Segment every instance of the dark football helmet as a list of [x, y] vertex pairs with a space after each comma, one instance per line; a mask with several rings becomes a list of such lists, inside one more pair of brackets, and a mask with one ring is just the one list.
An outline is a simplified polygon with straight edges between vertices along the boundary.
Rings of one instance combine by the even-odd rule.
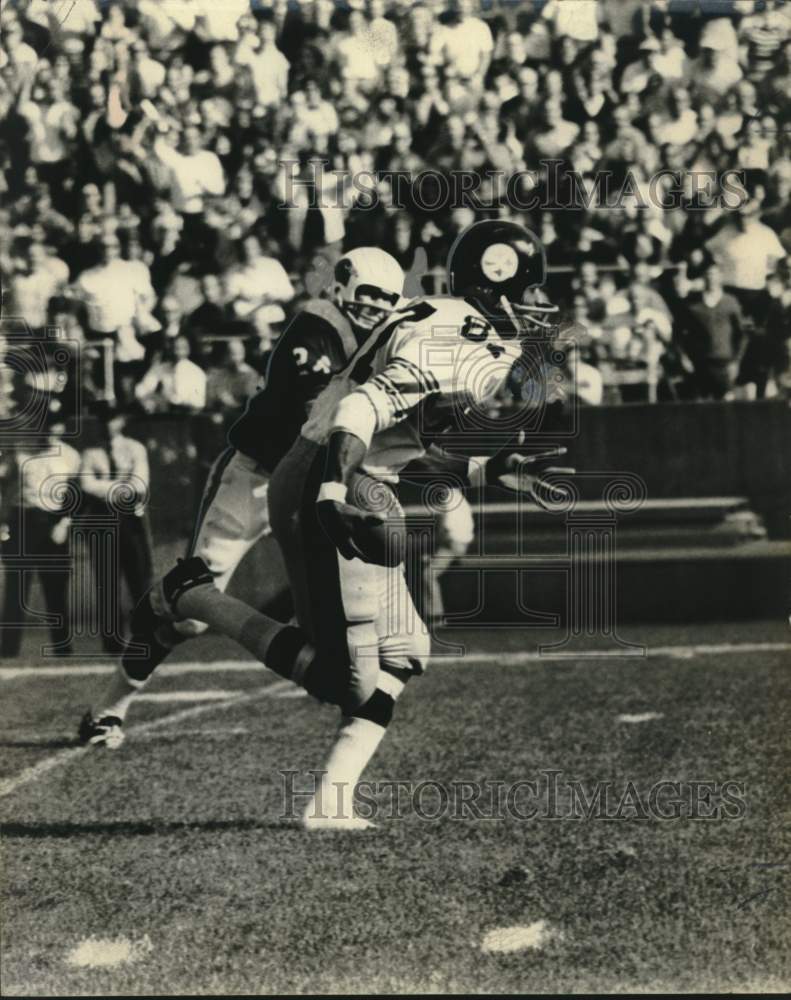
[[452, 295], [469, 299], [499, 327], [505, 318], [513, 325], [519, 335], [527, 335], [536, 329], [549, 329], [552, 324], [550, 318], [557, 311], [538, 290], [546, 281], [546, 255], [543, 245], [537, 236], [520, 224], [504, 220], [484, 220], [471, 225], [459, 235], [450, 249], [447, 266], [449, 290]]

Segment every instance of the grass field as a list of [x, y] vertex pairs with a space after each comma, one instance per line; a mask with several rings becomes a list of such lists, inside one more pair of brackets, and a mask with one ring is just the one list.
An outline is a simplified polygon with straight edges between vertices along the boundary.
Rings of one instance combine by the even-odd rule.
[[[791, 985], [791, 825], [789, 821], [789, 634], [782, 623], [623, 631], [647, 645], [648, 658], [541, 660], [534, 652], [545, 633], [517, 631], [464, 635], [469, 657], [435, 662], [425, 677], [407, 687], [396, 720], [365, 778], [437, 782], [453, 791], [459, 780], [511, 784], [550, 770], [562, 772], [561, 781], [609, 782], [620, 791], [631, 781], [641, 802], [658, 780], [742, 782], [741, 815], [662, 820], [626, 808], [620, 818], [565, 816], [571, 801], [563, 790], [553, 818], [476, 815], [421, 817], [409, 801], [400, 819], [380, 815], [376, 829], [358, 835], [305, 834], [284, 818], [282, 768], [304, 772], [319, 765], [336, 723], [334, 710], [297, 696], [262, 669], [241, 662], [233, 645], [208, 636], [179, 648], [175, 667], [161, 671], [128, 719], [128, 740], [118, 752], [75, 749], [73, 735], [78, 718], [106, 676], [80, 673], [83, 663], [5, 663], [0, 673], [2, 700], [3, 995], [362, 992], [733, 991], [787, 990]], [[421, 800], [430, 813], [437, 799]]]

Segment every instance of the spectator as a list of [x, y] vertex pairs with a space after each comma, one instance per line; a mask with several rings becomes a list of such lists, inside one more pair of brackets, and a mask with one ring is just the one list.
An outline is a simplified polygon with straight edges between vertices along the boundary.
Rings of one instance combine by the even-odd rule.
[[234, 410], [240, 408], [254, 391], [260, 380], [259, 375], [246, 360], [245, 345], [241, 339], [233, 338], [225, 343], [225, 357], [221, 366], [210, 368], [207, 374], [206, 397], [206, 408], [212, 410]]
[[290, 65], [286, 57], [277, 46], [277, 26], [271, 18], [264, 18], [259, 22], [256, 34], [249, 32], [240, 39], [235, 55], [235, 62], [241, 66], [247, 65], [251, 69], [256, 101], [263, 108], [276, 107], [281, 105], [288, 93], [288, 80]]
[[68, 266], [61, 260], [48, 254], [45, 247], [40, 243], [28, 238], [17, 241], [14, 251], [16, 267], [10, 283], [12, 310], [32, 328], [39, 329], [45, 327], [48, 321], [48, 309], [50, 300], [66, 286], [68, 279]]
[[551, 0], [543, 9], [542, 16], [553, 21], [556, 37], [567, 38], [584, 43], [595, 42], [599, 32], [598, 19], [599, 13], [597, 0]]
[[222, 164], [215, 153], [203, 148], [201, 132], [197, 126], [188, 124], [183, 133], [180, 152], [161, 135], [154, 143], [154, 153], [168, 170], [168, 185], [173, 207], [185, 219], [185, 237], [198, 239], [201, 243], [205, 242], [205, 235], [197, 224], [201, 219], [208, 196], [218, 196], [224, 193], [226, 184]]
[[719, 101], [742, 77], [742, 70], [738, 61], [738, 45], [732, 22], [726, 18], [716, 18], [707, 22], [701, 33], [700, 42], [700, 55], [692, 71], [692, 75], [699, 97], [704, 100]]
[[[118, 563], [113, 579], [106, 579], [105, 553], [99, 546], [88, 546], [94, 583], [97, 589], [97, 606], [111, 612], [113, 620], [99, 621], [102, 641], [106, 652], [113, 654], [123, 649], [130, 611], [151, 585], [153, 558], [151, 536], [146, 511], [149, 489], [149, 462], [144, 444], [124, 434], [126, 420], [122, 414], [108, 406], [96, 407], [94, 411], [99, 418], [100, 430], [96, 444], [83, 452], [80, 468], [80, 485], [85, 497], [81, 512], [111, 517], [115, 528]], [[121, 586], [122, 582], [126, 583], [128, 602]], [[104, 588], [113, 588], [109, 594]]]
[[738, 301], [723, 290], [722, 270], [715, 262], [706, 269], [703, 291], [687, 299], [681, 338], [685, 351], [694, 364], [696, 395], [703, 399], [710, 398], [717, 400], [725, 398], [733, 389], [746, 342], [743, 317]]
[[187, 317], [184, 327], [184, 332], [192, 344], [200, 345], [206, 338], [223, 334], [228, 320], [225, 308], [222, 303], [222, 287], [216, 275], [212, 274], [206, 274], [201, 278], [200, 289], [203, 300]]
[[572, 145], [575, 141], [579, 132], [579, 126], [563, 118], [562, 104], [558, 101], [547, 101], [545, 106], [543, 126], [533, 138], [533, 144], [539, 158], [554, 159], [561, 157]]
[[437, 26], [431, 37], [430, 54], [432, 60], [444, 66], [468, 85], [480, 89], [490, 64], [494, 45], [490, 28], [484, 21], [472, 15], [473, 4], [468, 0], [456, 0], [452, 5], [450, 14], [443, 23]]
[[135, 395], [146, 412], [164, 412], [168, 411], [195, 412], [204, 409], [206, 402], [206, 376], [202, 369], [190, 359], [190, 345], [186, 337], [177, 337], [169, 346], [162, 361], [155, 361], [135, 388]]
[[261, 305], [269, 303], [286, 303], [293, 299], [295, 292], [287, 273], [281, 264], [275, 258], [264, 255], [257, 237], [250, 235], [243, 240], [239, 248], [241, 263], [229, 272], [226, 278], [226, 288], [227, 302], [237, 317], [246, 318]]
[[79, 111], [66, 97], [66, 84], [58, 77], [50, 77], [40, 101], [22, 99], [19, 104], [19, 112], [27, 121], [29, 129], [30, 158], [41, 178], [50, 186], [52, 195], [59, 209], [68, 205], [67, 194], [63, 183], [71, 168], [70, 159], [74, 152], [73, 143], [78, 133]]
[[159, 304], [157, 312], [161, 326], [159, 330], [153, 332], [144, 340], [147, 351], [146, 359], [149, 364], [154, 360], [161, 360], [168, 350], [168, 345], [173, 343], [177, 337], [185, 337], [190, 345], [190, 354], [195, 355], [197, 345], [190, 332], [188, 321], [185, 315], [183, 306], [175, 295], [170, 294], [162, 298]]
[[336, 134], [339, 127], [338, 115], [334, 107], [322, 94], [317, 80], [311, 79], [305, 82], [304, 93], [301, 99], [292, 94], [292, 105], [294, 120], [290, 141], [299, 148], [307, 148], [326, 149], [328, 138]]
[[53, 644], [51, 651], [58, 656], [70, 656], [72, 649], [69, 591], [70, 577], [68, 535], [70, 519], [68, 483], [77, 475], [80, 464], [80, 454], [62, 439], [66, 427], [57, 417], [49, 421], [47, 440], [39, 447], [17, 450], [13, 456], [13, 466], [8, 468], [9, 480], [2, 489], [3, 508], [0, 514], [4, 581], [3, 623], [0, 653], [3, 657], [18, 656], [21, 647], [32, 569], [38, 570], [47, 609], [54, 619], [51, 629]]
[[130, 93], [137, 99], [146, 98], [154, 98], [165, 82], [166, 76], [166, 69], [164, 65], [152, 57], [145, 42], [140, 39], [135, 39], [132, 43], [131, 50], [132, 54], [129, 78]]
[[[377, 177], [364, 195], [350, 181], [371, 171], [470, 170], [479, 176], [481, 199], [495, 206], [547, 183], [534, 161], [558, 156], [583, 175], [586, 204], [562, 215], [528, 217], [512, 203], [501, 209], [547, 234], [551, 265], [566, 260], [578, 274], [582, 261], [619, 266], [687, 259], [711, 242], [729, 282], [731, 268], [718, 243], [736, 235], [728, 207], [717, 222], [709, 200], [721, 193], [712, 179], [732, 167], [745, 171], [745, 185], [780, 242], [791, 247], [787, 191], [788, 20], [775, 1], [754, 10], [728, 3], [708, 5], [701, 15], [678, 14], [676, 3], [646, 6], [554, 0], [539, 11], [467, 1], [450, 5], [356, 0], [348, 17], [329, 1], [252, 8], [247, 0], [221, 5], [81, 1], [61, 26], [38, 0], [22, 12], [2, 10], [7, 45], [0, 54], [0, 191], [6, 195], [3, 221], [68, 264], [73, 283], [105, 266], [93, 256], [101, 239], [121, 237], [126, 263], [148, 268], [116, 284], [118, 301], [88, 302], [91, 327], [102, 311], [133, 316], [120, 335], [115, 315], [103, 329], [127, 355], [135, 356], [134, 338], [151, 339], [156, 301], [175, 294], [209, 336], [230, 332], [226, 316], [245, 321], [262, 304], [294, 301], [263, 296], [252, 284], [225, 309], [214, 284], [203, 304], [194, 296], [202, 276], [217, 276], [232, 289], [249, 263], [233, 260], [234, 244], [249, 233], [266, 240], [266, 254], [300, 274], [318, 248], [331, 260], [339, 250], [376, 238], [407, 262], [422, 243], [433, 265], [443, 263], [457, 227], [447, 207], [423, 213], [414, 203], [394, 211], [395, 185]], [[628, 311], [608, 318], [601, 298], [590, 302], [594, 323], [617, 319], [627, 332], [621, 354], [648, 349], [643, 330], [665, 323], [666, 312], [638, 302], [646, 283], [637, 280], [614, 297], [628, 299]], [[744, 286], [743, 309], [759, 322], [769, 307], [768, 280], [761, 289]], [[624, 185], [621, 214], [594, 187], [603, 171], [611, 171], [610, 193]], [[139, 309], [127, 310], [129, 282], [153, 286]], [[9, 288], [17, 272], [6, 242], [2, 261]], [[653, 308], [653, 321], [637, 319]]]
[[382, 67], [377, 57], [367, 20], [362, 11], [351, 8], [348, 12], [346, 31], [335, 46], [335, 56], [338, 66], [338, 72], [342, 85], [347, 92], [355, 92], [360, 91], [364, 94], [372, 94], [381, 76]]
[[724, 284], [738, 299], [746, 315], [758, 325], [762, 325], [765, 313], [767, 280], [774, 270], [778, 262], [786, 257], [786, 252], [773, 230], [758, 220], [756, 203], [747, 203], [733, 214], [733, 219], [714, 237], [708, 242], [707, 247], [721, 267]]
[[601, 405], [603, 396], [603, 382], [601, 374], [596, 367], [583, 361], [579, 347], [575, 342], [571, 341], [564, 346], [564, 360], [562, 364], [562, 371], [566, 381], [566, 391], [570, 400], [576, 400], [586, 405]]

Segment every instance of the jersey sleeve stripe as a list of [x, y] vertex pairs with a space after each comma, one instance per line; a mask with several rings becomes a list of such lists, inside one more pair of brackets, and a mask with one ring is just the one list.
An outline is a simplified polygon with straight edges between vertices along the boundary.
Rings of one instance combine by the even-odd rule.
[[398, 419], [407, 415], [410, 409], [410, 405], [402, 393], [391, 383], [387, 384], [384, 379], [377, 377], [370, 381], [376, 384], [379, 389], [383, 391], [392, 410], [393, 418]]
[[397, 356], [391, 362], [392, 365], [401, 365], [407, 369], [426, 393], [439, 392], [440, 388], [438, 381], [430, 371], [423, 371], [416, 365], [407, 359]]

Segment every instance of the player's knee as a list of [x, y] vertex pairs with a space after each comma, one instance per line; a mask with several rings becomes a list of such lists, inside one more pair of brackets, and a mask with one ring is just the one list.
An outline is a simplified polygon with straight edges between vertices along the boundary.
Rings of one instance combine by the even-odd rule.
[[457, 557], [463, 556], [468, 550], [474, 538], [474, 520], [471, 507], [461, 491], [452, 488], [448, 505], [439, 515], [437, 527], [437, 549], [446, 549], [453, 555]]
[[209, 626], [205, 623], [194, 619], [187, 619], [173, 623], [173, 630], [183, 639], [199, 636], [208, 630]]
[[343, 647], [321, 650], [304, 674], [302, 684], [311, 695], [319, 700], [340, 706], [345, 714], [350, 714], [370, 699], [375, 690], [379, 671], [379, 659], [378, 638], [373, 622], [362, 622], [349, 627]]
[[377, 687], [365, 702], [349, 711], [343, 713], [351, 716], [368, 720], [385, 729], [392, 720], [395, 704], [395, 699], [392, 695]]
[[380, 653], [380, 664], [382, 669], [394, 673], [397, 677], [402, 671], [411, 674], [422, 674], [427, 667], [431, 648], [431, 636], [420, 626], [413, 634], [396, 636], [393, 641], [384, 643]]

